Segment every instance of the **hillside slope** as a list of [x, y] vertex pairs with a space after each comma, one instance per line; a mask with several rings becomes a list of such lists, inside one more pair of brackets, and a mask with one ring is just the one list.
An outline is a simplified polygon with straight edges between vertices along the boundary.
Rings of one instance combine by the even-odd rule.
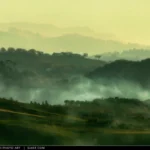
[[133, 62], [135, 61], [119, 60], [115, 61], [111, 63], [104, 65], [106, 66], [100, 67], [99, 67], [93, 71], [87, 74], [86, 76], [93, 79], [107, 79], [115, 82], [117, 80], [124, 81], [122, 80], [132, 81], [141, 84], [143, 86], [149, 86], [150, 76], [150, 68], [149, 70], [150, 63], [150, 59], [146, 59], [144, 60], [139, 61]]

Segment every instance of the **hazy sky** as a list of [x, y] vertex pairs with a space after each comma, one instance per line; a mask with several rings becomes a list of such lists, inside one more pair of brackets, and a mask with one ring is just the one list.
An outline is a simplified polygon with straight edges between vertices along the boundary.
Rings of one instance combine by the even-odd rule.
[[114, 34], [121, 39], [125, 41], [142, 43], [145, 44], [150, 44], [150, 0], [0, 0], [0, 22], [27, 22], [44, 23], [48, 23], [56, 25], [61, 27], [76, 26], [87, 26], [99, 32], [105, 32]]

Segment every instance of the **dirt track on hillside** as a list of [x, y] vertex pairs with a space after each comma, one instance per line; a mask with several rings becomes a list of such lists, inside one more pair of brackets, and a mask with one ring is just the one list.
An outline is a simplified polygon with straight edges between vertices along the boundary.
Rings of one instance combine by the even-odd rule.
[[[4, 109], [0, 108], [0, 112], [12, 113], [17, 114], [30, 116], [34, 117], [45, 118], [49, 116], [45, 116], [33, 114], [21, 112], [17, 112], [12, 110]], [[69, 120], [69, 118], [74, 120], [81, 121], [86, 121], [80, 118], [75, 117], [67, 115], [68, 116], [64, 115], [63, 115], [55, 113], [49, 113], [49, 115], [53, 115], [63, 117], [67, 117]]]
[[16, 112], [11, 110], [4, 109], [0, 109], [0, 113], [1, 112], [14, 113], [15, 114], [26, 115], [30, 116], [43, 118], [47, 116], [44, 116], [32, 114], [20, 112]]

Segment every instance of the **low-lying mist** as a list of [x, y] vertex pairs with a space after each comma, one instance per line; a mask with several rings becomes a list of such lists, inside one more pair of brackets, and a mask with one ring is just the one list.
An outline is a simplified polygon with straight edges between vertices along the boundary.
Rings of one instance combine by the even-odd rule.
[[96, 98], [120, 97], [127, 98], [135, 98], [141, 100], [145, 100], [150, 99], [150, 89], [148, 88], [144, 88], [137, 83], [129, 81], [118, 79], [114, 79], [113, 81], [108, 79], [100, 79], [96, 81], [94, 81], [83, 77], [76, 81], [71, 81], [66, 84], [59, 86], [56, 82], [55, 85], [49, 83], [47, 86], [43, 87], [38, 86], [34, 88], [22, 88], [18, 86], [11, 85], [9, 86], [5, 84], [1, 79], [0, 82], [0, 97], [11, 98], [22, 102], [26, 102], [35, 101], [41, 103], [41, 102], [46, 100], [51, 104], [63, 104], [65, 99], [66, 100], [78, 100], [83, 101], [87, 100], [88, 101], [92, 100]]

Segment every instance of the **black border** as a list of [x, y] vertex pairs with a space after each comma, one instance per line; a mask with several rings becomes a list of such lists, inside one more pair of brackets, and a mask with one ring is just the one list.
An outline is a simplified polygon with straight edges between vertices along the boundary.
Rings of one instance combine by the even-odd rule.
[[136, 147], [134, 148], [138, 147], [141, 148], [139, 147], [143, 148], [141, 147], [147, 148], [145, 147], [150, 148], [150, 145], [126, 145], [118, 146], [116, 145], [112, 146], [114, 145], [107, 146], [109, 145], [105, 146], [106, 145], [98, 146], [55, 146], [57, 145], [49, 146], [41, 146], [43, 145], [39, 146], [41, 145], [37, 146], [36, 145], [34, 146], [35, 145], [29, 146], [21, 146], [15, 145], [17, 146], [12, 145], [14, 146], [0, 146], [0, 150], [41, 150], [52, 149], [61, 148], [61, 149], [63, 148], [68, 149], [66, 148], [71, 149], [77, 149], [81, 147], [81, 149], [84, 148], [90, 149], [94, 149], [109, 148], [117, 148], [115, 149], [120, 148], [118, 149], [122, 148], [121, 149], [125, 148], [129, 149], [130, 147], [132, 148]]

